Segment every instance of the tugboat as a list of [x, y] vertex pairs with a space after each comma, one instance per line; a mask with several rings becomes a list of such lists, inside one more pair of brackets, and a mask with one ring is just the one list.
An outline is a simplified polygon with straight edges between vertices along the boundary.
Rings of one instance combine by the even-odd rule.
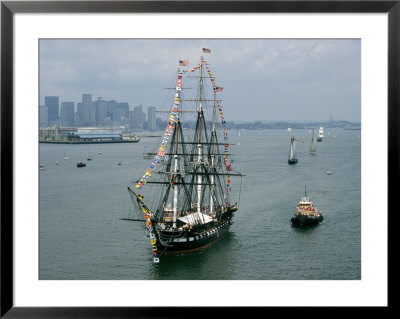
[[323, 220], [322, 212], [316, 208], [307, 196], [306, 191], [306, 185], [305, 188], [305, 195], [301, 199], [297, 206], [295, 216], [291, 218], [292, 225], [301, 227], [306, 226], [310, 226], [318, 224]]
[[87, 165], [83, 162], [78, 162], [77, 165], [77, 167], [84, 167]]
[[[196, 66], [186, 71], [178, 67], [174, 103], [171, 110], [168, 124], [159, 148], [143, 177], [136, 181], [136, 186], [128, 189], [138, 218], [122, 218], [126, 220], [137, 220], [144, 221], [143, 225], [150, 238], [153, 262], [158, 263], [163, 254], [182, 254], [205, 249], [224, 237], [228, 233], [238, 206], [231, 194], [231, 178], [244, 175], [233, 170], [228, 148], [231, 144], [228, 141], [226, 123], [223, 113], [222, 104], [216, 93], [221, 92], [223, 88], [216, 85], [214, 76], [204, 58], [202, 56]], [[186, 96], [182, 99], [183, 82], [195, 77], [199, 91], [192, 99]], [[193, 129], [185, 129], [185, 112], [196, 113]], [[185, 76], [185, 72], [196, 72], [198, 76]], [[214, 94], [205, 95], [205, 88]], [[188, 65], [180, 61], [179, 66]], [[152, 190], [150, 186], [157, 188]]]

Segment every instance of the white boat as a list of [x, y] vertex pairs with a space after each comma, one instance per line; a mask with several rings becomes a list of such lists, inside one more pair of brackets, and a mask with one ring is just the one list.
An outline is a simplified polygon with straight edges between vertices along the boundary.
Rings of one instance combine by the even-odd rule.
[[318, 142], [321, 142], [322, 141], [324, 136], [323, 128], [321, 125], [319, 128], [317, 139]]
[[290, 127], [287, 129], [288, 134], [290, 134], [292, 130]]
[[88, 149], [88, 154], [87, 158], [88, 162], [90, 160], [92, 160], [92, 159], [89, 148]]

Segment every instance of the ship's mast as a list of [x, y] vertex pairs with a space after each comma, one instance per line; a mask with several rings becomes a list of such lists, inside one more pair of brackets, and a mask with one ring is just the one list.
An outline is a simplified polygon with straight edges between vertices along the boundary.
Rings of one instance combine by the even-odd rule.
[[[173, 180], [176, 179], [176, 175], [178, 171], [178, 131], [179, 119], [176, 123], [176, 127], [175, 128], [176, 132], [175, 137], [176, 135], [176, 142], [174, 158], [174, 166], [173, 170], [174, 174], [173, 176]], [[173, 189], [174, 189], [173, 198], [173, 227], [176, 228], [177, 209], [178, 205], [178, 187], [176, 184]]]
[[[212, 121], [211, 142], [211, 171], [214, 172], [215, 170], [215, 147], [214, 142], [217, 142], [216, 137], [216, 106], [215, 95], [214, 95], [213, 116]], [[211, 183], [210, 190], [210, 213], [212, 214], [214, 211], [214, 199], [213, 201], [214, 193], [214, 178], [215, 178], [214, 174], [211, 174], [210, 179], [210, 185]]]
[[[199, 121], [198, 142], [199, 144], [197, 145], [198, 149], [197, 168], [198, 169], [200, 169], [200, 166], [202, 162], [202, 140], [201, 136], [202, 130], [202, 123], [203, 117], [202, 119], [203, 113], [202, 102], [203, 80], [203, 65], [201, 65], [201, 70], [200, 68], [201, 73], [199, 83], [199, 107], [198, 111]], [[200, 213], [201, 211], [202, 184], [202, 176], [200, 173], [197, 178], [197, 184], [198, 182], [197, 191], [197, 212]]]

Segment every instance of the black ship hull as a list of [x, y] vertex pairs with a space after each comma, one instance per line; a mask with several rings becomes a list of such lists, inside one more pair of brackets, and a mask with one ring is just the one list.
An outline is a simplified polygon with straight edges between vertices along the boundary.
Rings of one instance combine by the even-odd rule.
[[323, 219], [323, 215], [317, 216], [298, 215], [296, 216], [291, 218], [292, 225], [295, 226], [300, 227], [311, 226], [319, 224]]
[[298, 163], [298, 160], [296, 159], [289, 159], [288, 162], [289, 165], [292, 165]]
[[178, 231], [173, 232], [160, 230], [156, 233], [158, 255], [166, 254], [181, 254], [198, 251], [207, 248], [219, 240], [228, 233], [230, 226], [232, 223], [229, 218], [221, 223], [210, 225], [202, 230], [192, 231], [194, 230]]

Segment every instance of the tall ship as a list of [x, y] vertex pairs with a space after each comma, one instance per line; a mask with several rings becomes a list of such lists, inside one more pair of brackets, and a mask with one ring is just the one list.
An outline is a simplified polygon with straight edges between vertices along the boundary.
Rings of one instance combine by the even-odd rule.
[[310, 154], [315, 155], [316, 153], [315, 141], [314, 128], [312, 131], [312, 137], [310, 149]]
[[[128, 191], [131, 196], [136, 218], [122, 218], [126, 220], [141, 220], [146, 233], [150, 239], [153, 261], [156, 263], [160, 262], [160, 257], [165, 254], [180, 254], [197, 251], [207, 248], [228, 233], [235, 213], [239, 208], [231, 193], [232, 189], [231, 178], [245, 176], [233, 169], [228, 140], [228, 136], [222, 102], [217, 95], [223, 88], [218, 86], [206, 60], [202, 57], [193, 68], [186, 69], [182, 66], [188, 66], [188, 60], [179, 61], [177, 76], [168, 124], [159, 147], [143, 176], [134, 182], [134, 186], [128, 186]], [[194, 80], [197, 90], [185, 90], [184, 83]], [[195, 96], [188, 96], [191, 92]]]
[[317, 138], [317, 142], [321, 142], [323, 140], [324, 134], [323, 128], [324, 127], [320, 126], [318, 132]]
[[288, 159], [288, 164], [290, 165], [298, 163], [298, 158], [297, 158], [295, 145], [296, 139], [294, 136], [291, 136], [290, 145], [290, 147]]
[[301, 227], [306, 226], [312, 226], [320, 223], [323, 219], [322, 212], [315, 207], [313, 203], [307, 195], [306, 186], [305, 187], [305, 192], [304, 197], [302, 197], [298, 204], [296, 208], [295, 216], [291, 218], [292, 225]]

